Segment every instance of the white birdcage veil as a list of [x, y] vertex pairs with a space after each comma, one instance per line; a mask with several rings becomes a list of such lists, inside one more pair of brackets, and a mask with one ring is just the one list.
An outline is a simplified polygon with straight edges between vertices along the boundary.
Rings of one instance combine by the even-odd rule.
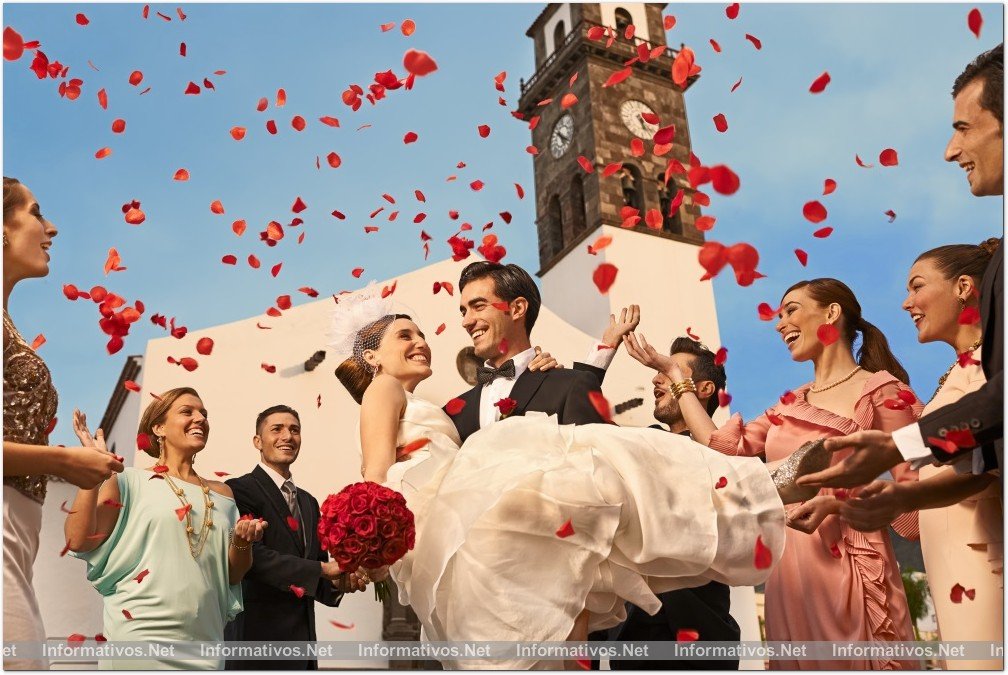
[[[332, 313], [330, 329], [328, 334], [329, 346], [340, 359], [354, 358], [360, 365], [370, 368], [364, 360], [363, 355], [364, 351], [377, 349], [386, 330], [392, 322], [392, 316], [408, 313], [389, 298], [382, 298], [383, 288], [375, 282], [355, 293], [339, 296], [338, 304]], [[377, 323], [387, 319], [377, 330], [369, 331], [367, 335], [359, 339], [361, 332]]]

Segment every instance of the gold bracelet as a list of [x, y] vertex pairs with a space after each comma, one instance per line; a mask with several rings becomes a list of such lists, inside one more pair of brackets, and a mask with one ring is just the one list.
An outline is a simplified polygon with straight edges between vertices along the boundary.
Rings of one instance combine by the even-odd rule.
[[670, 384], [670, 390], [677, 402], [685, 392], [690, 392], [696, 393], [696, 389], [694, 381], [690, 378], [685, 378], [684, 380]]
[[242, 547], [235, 543], [234, 533], [232, 533], [230, 544], [234, 548], [239, 551], [246, 551], [250, 549], [252, 545], [250, 541], [246, 546]]

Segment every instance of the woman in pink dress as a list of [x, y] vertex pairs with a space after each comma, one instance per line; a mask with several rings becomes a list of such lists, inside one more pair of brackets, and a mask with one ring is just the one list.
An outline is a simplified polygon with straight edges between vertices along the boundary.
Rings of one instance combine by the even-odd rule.
[[[925, 466], [920, 469], [918, 482], [877, 481], [862, 489], [857, 498], [844, 505], [841, 517], [857, 529], [874, 529], [901, 513], [920, 508], [920, 533], [922, 552], [941, 639], [947, 641], [1002, 641], [1003, 632], [1003, 494], [1001, 482], [991, 474], [972, 475], [968, 462], [963, 466]], [[959, 321], [962, 312], [977, 312], [980, 280], [999, 243], [991, 238], [979, 245], [959, 244], [939, 247], [920, 254], [908, 274], [908, 295], [903, 305], [917, 327], [919, 343], [944, 342], [954, 349], [957, 356], [940, 380], [933, 396], [924, 409], [925, 414], [954, 401], [983, 385], [986, 380], [980, 364], [982, 335], [979, 322]], [[1003, 658], [977, 660], [952, 659], [942, 663], [942, 669], [967, 670], [1003, 669]]]
[[[776, 327], [793, 360], [813, 362], [814, 380], [787, 393], [763, 414], [745, 425], [738, 413], [718, 430], [675, 364], [632, 335], [625, 338], [629, 352], [641, 362], [670, 376], [684, 417], [695, 439], [727, 455], [762, 456], [771, 467], [784, 461], [804, 443], [825, 437], [845, 435], [863, 429], [892, 430], [913, 422], [923, 408], [906, 384], [907, 374], [892, 353], [882, 332], [861, 317], [861, 307], [851, 290], [840, 281], [826, 278], [800, 282], [788, 289], [783, 298]], [[860, 533], [837, 517], [843, 493], [823, 488], [812, 499], [788, 508], [788, 532], [784, 554], [765, 585], [766, 640], [771, 641], [901, 641], [914, 639], [907, 601], [887, 529]], [[770, 661], [772, 669], [919, 669], [919, 661], [851, 657], [828, 660]], [[891, 524], [902, 536], [917, 537], [916, 511], [899, 517]], [[897, 480], [913, 480], [915, 476], [906, 464], [892, 469]], [[857, 333], [863, 339], [855, 357], [852, 347]], [[845, 455], [836, 452], [831, 461], [840, 461]]]

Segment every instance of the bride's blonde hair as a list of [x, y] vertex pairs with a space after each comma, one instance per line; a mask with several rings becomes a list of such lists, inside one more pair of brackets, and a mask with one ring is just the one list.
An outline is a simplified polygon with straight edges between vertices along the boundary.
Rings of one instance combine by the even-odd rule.
[[388, 327], [397, 319], [403, 319], [412, 320], [410, 316], [405, 314], [388, 314], [364, 326], [356, 335], [353, 345], [352, 355], [343, 361], [335, 370], [335, 375], [357, 403], [361, 404], [364, 393], [373, 380], [376, 373], [367, 363], [363, 356], [365, 351], [377, 349]]

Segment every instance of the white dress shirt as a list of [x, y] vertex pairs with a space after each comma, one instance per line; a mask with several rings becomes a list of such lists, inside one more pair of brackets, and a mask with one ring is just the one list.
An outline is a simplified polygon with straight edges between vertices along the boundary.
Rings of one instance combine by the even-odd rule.
[[[282, 487], [287, 480], [290, 480], [293, 484], [293, 476], [289, 479], [285, 478], [275, 470], [260, 461], [257, 465], [262, 468], [276, 485], [283, 495], [283, 491]], [[297, 490], [296, 483], [295, 485], [295, 490]]]
[[[498, 377], [491, 382], [483, 386], [481, 393], [479, 415], [481, 429], [489, 426], [501, 418], [499, 410], [494, 404], [500, 400], [509, 397], [515, 383], [535, 357], [535, 348], [532, 347], [514, 356], [515, 374], [513, 378]], [[484, 365], [488, 367], [492, 367], [488, 360]]]

